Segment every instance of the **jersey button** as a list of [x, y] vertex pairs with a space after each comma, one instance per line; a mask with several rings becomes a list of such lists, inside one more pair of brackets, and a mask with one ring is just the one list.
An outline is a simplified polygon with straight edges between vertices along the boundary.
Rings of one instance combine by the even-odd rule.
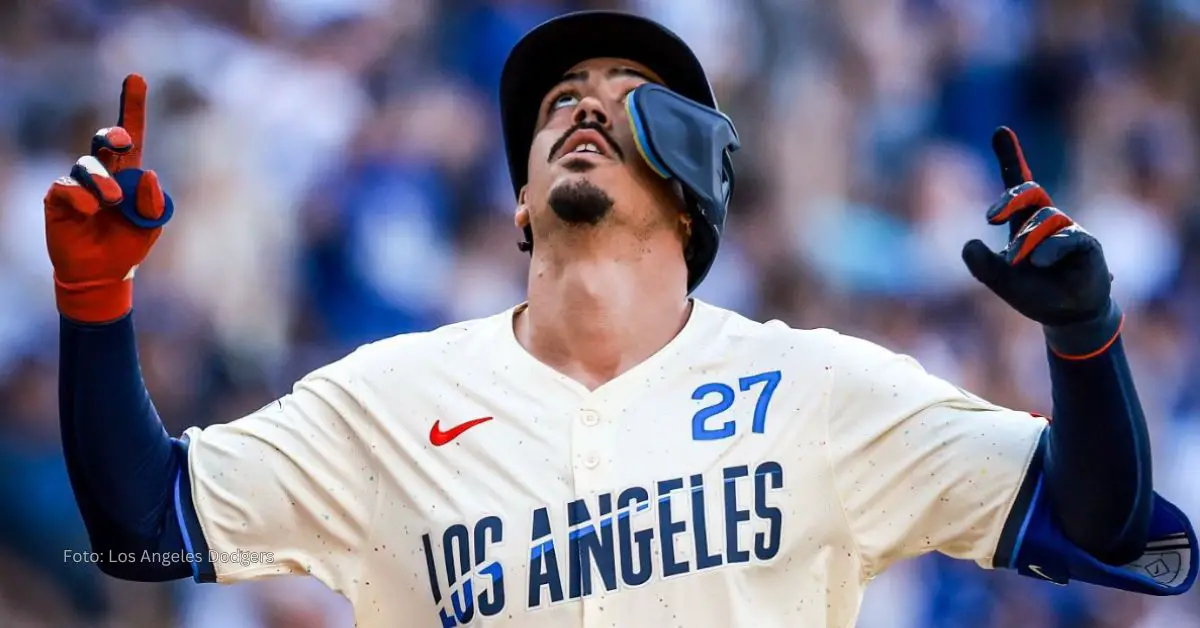
[[593, 469], [599, 465], [600, 461], [596, 454], [588, 454], [584, 460], [584, 465], [586, 468]]
[[596, 426], [599, 422], [599, 414], [590, 410], [585, 410], [580, 413], [580, 421], [584, 426], [591, 427]]

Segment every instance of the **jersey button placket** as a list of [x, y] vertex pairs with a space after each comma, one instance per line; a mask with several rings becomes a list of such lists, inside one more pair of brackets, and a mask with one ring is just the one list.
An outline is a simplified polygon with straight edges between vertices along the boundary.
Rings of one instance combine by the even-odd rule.
[[581, 496], [589, 492], [605, 490], [605, 476], [603, 462], [608, 442], [608, 428], [600, 411], [593, 408], [582, 408], [576, 412], [576, 422], [573, 431], [573, 442], [576, 492]]
[[[613, 445], [613, 424], [599, 408], [582, 408], [576, 413], [572, 439], [574, 466], [575, 496], [586, 500], [594, 525], [599, 525], [599, 514], [596, 510], [595, 494], [613, 490], [610, 464]], [[599, 627], [603, 622], [603, 585], [601, 589], [582, 599], [583, 613], [583, 624], [585, 628]], [[593, 586], [599, 582], [593, 578]]]

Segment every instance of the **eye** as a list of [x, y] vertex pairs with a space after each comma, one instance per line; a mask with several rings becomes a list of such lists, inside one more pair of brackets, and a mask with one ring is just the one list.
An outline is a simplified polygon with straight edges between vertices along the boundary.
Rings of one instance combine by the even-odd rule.
[[567, 91], [559, 94], [552, 98], [549, 105], [549, 111], [553, 112], [563, 107], [568, 107], [576, 105], [579, 100], [578, 96], [573, 92]]
[[550, 99], [550, 108], [551, 112], [557, 112], [558, 109], [565, 107], [575, 107], [576, 103], [580, 102], [580, 97], [577, 96], [574, 91], [565, 91]]

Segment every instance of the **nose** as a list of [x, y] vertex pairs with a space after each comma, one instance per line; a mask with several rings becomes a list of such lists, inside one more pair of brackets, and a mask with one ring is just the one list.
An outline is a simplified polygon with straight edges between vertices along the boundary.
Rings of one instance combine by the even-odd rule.
[[582, 99], [576, 107], [573, 116], [573, 120], [574, 124], [579, 124], [590, 121], [600, 124], [606, 128], [610, 128], [610, 118], [606, 112], [603, 105], [599, 99], [593, 96], [587, 96]]

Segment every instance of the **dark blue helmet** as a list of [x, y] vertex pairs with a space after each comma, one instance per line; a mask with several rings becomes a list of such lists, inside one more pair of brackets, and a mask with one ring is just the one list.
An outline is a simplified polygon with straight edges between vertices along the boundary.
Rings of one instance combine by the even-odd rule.
[[[674, 33], [652, 20], [623, 12], [587, 11], [561, 15], [534, 28], [516, 44], [505, 63], [500, 84], [500, 103], [505, 147], [514, 191], [517, 195], [528, 180], [527, 164], [541, 101], [571, 67], [589, 59], [604, 57], [625, 58], [644, 65], [664, 80], [664, 85], [641, 85], [626, 100], [629, 116], [643, 158], [661, 176], [678, 180], [682, 185], [693, 222], [692, 234], [685, 251], [689, 294], [703, 281], [715, 258], [733, 189], [734, 175], [730, 154], [740, 147], [732, 122], [718, 110], [713, 91], [701, 64], [689, 47]], [[532, 233], [528, 228], [521, 249], [532, 251]]]

